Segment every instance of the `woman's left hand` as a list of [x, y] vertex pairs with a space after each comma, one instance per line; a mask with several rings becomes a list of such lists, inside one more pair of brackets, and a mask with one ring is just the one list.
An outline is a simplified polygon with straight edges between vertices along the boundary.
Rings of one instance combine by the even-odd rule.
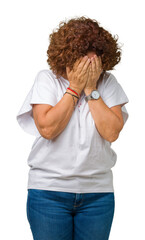
[[103, 70], [102, 68], [102, 64], [101, 57], [96, 55], [94, 55], [92, 60], [92, 57], [91, 60], [90, 64], [88, 68], [88, 79], [84, 88], [84, 91], [90, 89], [91, 89], [91, 90], [96, 88], [97, 82], [98, 81], [101, 74]]

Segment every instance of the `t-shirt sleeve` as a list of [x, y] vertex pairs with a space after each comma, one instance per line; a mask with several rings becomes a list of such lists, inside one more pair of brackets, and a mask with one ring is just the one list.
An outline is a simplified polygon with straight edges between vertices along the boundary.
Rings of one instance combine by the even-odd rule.
[[35, 136], [35, 137], [39, 137], [41, 135], [40, 134], [35, 124], [33, 116], [32, 108], [32, 104], [48, 104], [52, 106], [55, 106], [57, 103], [57, 94], [56, 87], [54, 79], [49, 71], [50, 70], [42, 70], [38, 72], [35, 78], [33, 85], [30, 90], [25, 99], [17, 115], [16, 116], [18, 123], [23, 130], [28, 133]]
[[117, 105], [122, 105], [122, 108], [121, 106], [124, 121], [124, 125], [125, 124], [129, 116], [128, 112], [126, 108], [125, 104], [129, 102], [129, 100], [125, 92], [122, 87], [113, 74], [110, 73], [108, 77], [104, 81], [104, 87], [103, 91], [102, 98], [106, 105], [110, 108]]

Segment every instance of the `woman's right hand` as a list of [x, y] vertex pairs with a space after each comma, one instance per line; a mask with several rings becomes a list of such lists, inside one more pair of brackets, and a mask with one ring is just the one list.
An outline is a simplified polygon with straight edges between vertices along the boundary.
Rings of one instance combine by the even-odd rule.
[[68, 80], [70, 82], [70, 86], [69, 87], [75, 90], [76, 90], [80, 95], [85, 86], [87, 81], [88, 75], [88, 67], [90, 63], [91, 60], [90, 59], [88, 56], [84, 56], [86, 57], [82, 57], [75, 62], [72, 70], [70, 71], [69, 67], [66, 67], [66, 71]]

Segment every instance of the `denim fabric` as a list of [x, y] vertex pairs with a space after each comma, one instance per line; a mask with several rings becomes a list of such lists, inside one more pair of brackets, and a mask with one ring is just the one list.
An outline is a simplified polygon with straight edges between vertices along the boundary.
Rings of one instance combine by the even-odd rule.
[[114, 214], [115, 207], [115, 203], [114, 192], [108, 192], [86, 193], [77, 193], [54, 191], [34, 189], [28, 189], [26, 209], [27, 213], [27, 217], [34, 240], [108, 240], [110, 232]]

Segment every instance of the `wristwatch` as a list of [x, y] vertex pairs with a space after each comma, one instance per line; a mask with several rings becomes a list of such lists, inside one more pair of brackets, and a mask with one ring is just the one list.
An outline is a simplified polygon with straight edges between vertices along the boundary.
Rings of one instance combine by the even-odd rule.
[[87, 101], [88, 103], [88, 99], [89, 100], [95, 99], [95, 100], [99, 99], [100, 95], [98, 91], [99, 90], [94, 90], [91, 92], [92, 93], [87, 96], [85, 96], [86, 103]]

